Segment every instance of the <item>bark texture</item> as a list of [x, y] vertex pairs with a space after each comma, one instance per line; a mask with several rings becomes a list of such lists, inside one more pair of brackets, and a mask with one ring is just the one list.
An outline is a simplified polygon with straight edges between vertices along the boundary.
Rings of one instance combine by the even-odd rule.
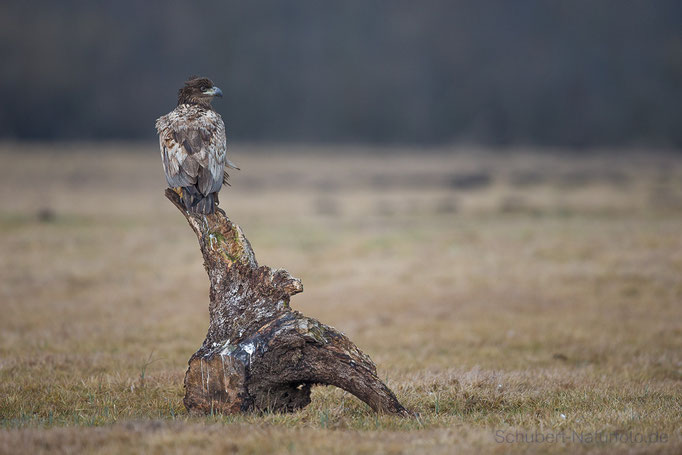
[[190, 359], [185, 379], [184, 405], [190, 412], [209, 413], [233, 413], [253, 410], [292, 411], [310, 404], [311, 387], [316, 384], [337, 386], [356, 396], [376, 411], [407, 416], [408, 412], [398, 401], [392, 391], [378, 378], [374, 363], [343, 334], [290, 308], [290, 297], [303, 291], [302, 282], [284, 270], [258, 265], [251, 246], [239, 226], [230, 221], [223, 210], [217, 209], [215, 214], [203, 215], [187, 213], [175, 191], [168, 189], [165, 195], [183, 214], [197, 236], [210, 282], [209, 326], [205, 341]]

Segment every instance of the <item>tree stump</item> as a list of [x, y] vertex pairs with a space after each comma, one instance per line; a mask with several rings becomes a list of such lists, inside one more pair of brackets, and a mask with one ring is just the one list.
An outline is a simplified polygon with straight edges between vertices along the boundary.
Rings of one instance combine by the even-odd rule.
[[309, 404], [312, 385], [334, 385], [356, 396], [376, 411], [406, 416], [411, 415], [399, 402], [392, 391], [378, 378], [375, 364], [343, 334], [290, 308], [290, 297], [303, 291], [302, 282], [284, 270], [258, 265], [252, 248], [239, 226], [234, 224], [219, 207], [213, 215], [187, 213], [175, 191], [168, 189], [165, 195], [182, 213], [197, 236], [210, 282], [209, 329], [203, 344], [189, 360], [184, 382], [185, 390], [184, 405], [191, 413], [234, 413], [254, 410], [280, 412], [294, 411]]

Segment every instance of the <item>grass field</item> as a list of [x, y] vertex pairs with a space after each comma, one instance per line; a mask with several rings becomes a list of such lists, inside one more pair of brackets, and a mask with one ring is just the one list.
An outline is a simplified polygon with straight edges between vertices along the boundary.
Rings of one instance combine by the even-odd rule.
[[569, 154], [512, 150], [496, 155], [484, 150], [442, 150], [232, 146], [232, 158], [243, 168], [221, 194], [221, 207], [243, 228], [261, 264], [286, 268], [304, 282], [305, 292], [292, 299], [292, 307], [342, 330], [376, 362], [380, 374], [406, 406], [420, 413], [419, 420], [377, 415], [352, 396], [334, 388], [314, 388], [312, 404], [298, 413], [189, 417], [184, 409], [182, 381], [189, 357], [202, 343], [208, 323], [208, 284], [194, 235], [174, 207], [163, 197], [164, 181], [156, 144], [132, 144], [35, 146], [4, 144], [0, 154], [0, 453], [179, 453], [217, 451], [232, 453], [505, 453], [509, 452], [682, 453], [682, 155], [643, 152]]

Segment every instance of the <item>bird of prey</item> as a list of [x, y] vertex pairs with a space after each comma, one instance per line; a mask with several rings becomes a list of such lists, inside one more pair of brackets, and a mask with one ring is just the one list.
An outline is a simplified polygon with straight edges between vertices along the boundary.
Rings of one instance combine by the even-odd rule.
[[213, 110], [211, 102], [214, 97], [222, 97], [222, 91], [208, 78], [192, 76], [178, 92], [178, 103], [176, 109], [156, 120], [162, 159], [168, 185], [179, 193], [186, 210], [193, 213], [209, 214], [214, 213], [215, 205], [218, 201], [218, 193], [223, 183], [227, 183], [228, 175], [225, 171], [225, 166], [238, 169], [226, 156], [227, 151], [225, 125], [220, 115]]

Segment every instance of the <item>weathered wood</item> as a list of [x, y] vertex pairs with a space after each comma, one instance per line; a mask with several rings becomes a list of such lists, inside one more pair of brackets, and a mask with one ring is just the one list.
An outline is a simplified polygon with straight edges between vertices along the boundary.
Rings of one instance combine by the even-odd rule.
[[209, 413], [213, 412], [232, 413], [253, 410], [294, 411], [310, 404], [310, 393], [312, 385], [335, 385], [356, 396], [376, 411], [408, 416], [408, 412], [399, 402], [391, 390], [378, 378], [374, 363], [343, 334], [290, 308], [290, 297], [303, 291], [302, 282], [284, 270], [258, 265], [251, 246], [238, 225], [231, 222], [223, 210], [217, 209], [215, 214], [201, 215], [186, 212], [176, 192], [168, 189], [165, 195], [183, 214], [197, 236], [210, 282], [209, 327], [204, 343], [190, 359], [186, 375], [184, 404], [190, 412]]

